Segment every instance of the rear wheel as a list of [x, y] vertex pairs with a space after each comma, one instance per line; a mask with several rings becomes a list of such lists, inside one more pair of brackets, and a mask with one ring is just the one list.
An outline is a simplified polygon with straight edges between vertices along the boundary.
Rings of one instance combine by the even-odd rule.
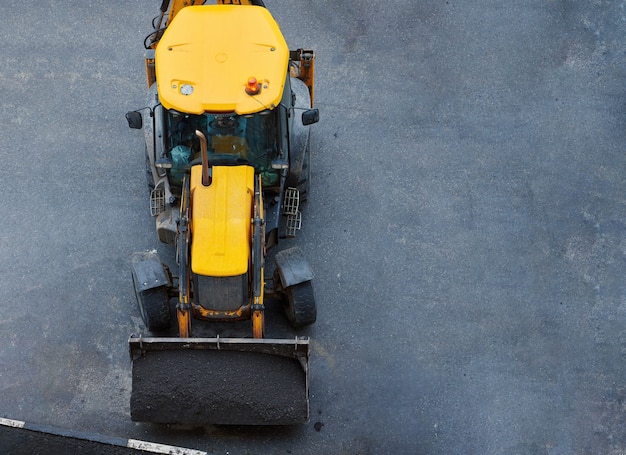
[[294, 328], [300, 328], [312, 324], [316, 321], [316, 317], [317, 313], [312, 283], [309, 280], [289, 287], [284, 289], [285, 297], [286, 297], [284, 310], [287, 318]]
[[310, 150], [307, 150], [305, 156], [302, 168], [301, 178], [297, 188], [299, 189], [300, 202], [306, 202], [308, 199], [310, 189], [311, 173], [311, 154]]
[[149, 331], [154, 332], [166, 331], [170, 326], [169, 300], [166, 286], [162, 286], [141, 291], [137, 291], [136, 279], [133, 273], [133, 281], [136, 298], [144, 324]]
[[149, 192], [153, 192], [151, 191], [154, 190], [155, 186], [154, 175], [153, 177], [152, 170], [150, 160], [148, 154], [147, 148], [146, 147], [145, 160], [146, 180]]
[[306, 202], [308, 199], [308, 194], [310, 190], [311, 170], [311, 161], [310, 138], [307, 138], [307, 145], [303, 152], [300, 153], [293, 157], [293, 162], [290, 164], [293, 166], [287, 179], [287, 187], [292, 187], [297, 188], [300, 194], [300, 202]]

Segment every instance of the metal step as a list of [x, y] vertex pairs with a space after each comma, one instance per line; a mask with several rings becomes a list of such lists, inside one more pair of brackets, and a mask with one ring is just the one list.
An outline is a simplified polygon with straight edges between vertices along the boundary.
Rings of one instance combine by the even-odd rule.
[[286, 229], [285, 235], [288, 237], [295, 237], [296, 231], [301, 229], [301, 212], [299, 211], [300, 197], [298, 189], [289, 186], [285, 191], [283, 202], [283, 214], [287, 216]]
[[150, 212], [152, 216], [157, 216], [164, 211], [165, 207], [165, 192], [163, 188], [159, 187], [152, 190], [150, 196]]

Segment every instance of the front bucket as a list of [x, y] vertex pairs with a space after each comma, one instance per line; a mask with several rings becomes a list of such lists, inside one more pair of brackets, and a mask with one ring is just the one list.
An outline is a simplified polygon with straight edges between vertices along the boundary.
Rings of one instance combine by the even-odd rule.
[[309, 338], [281, 339], [212, 338], [152, 338], [130, 337], [129, 344], [132, 366], [131, 419], [135, 421], [162, 423], [191, 424], [280, 425], [286, 425], [307, 422], [309, 417], [309, 393], [308, 388]]

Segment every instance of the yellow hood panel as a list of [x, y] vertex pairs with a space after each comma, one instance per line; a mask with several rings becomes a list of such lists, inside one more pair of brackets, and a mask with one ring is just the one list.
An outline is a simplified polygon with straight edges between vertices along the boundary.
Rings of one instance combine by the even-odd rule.
[[191, 168], [190, 192], [191, 214], [191, 268], [194, 273], [207, 276], [232, 276], [244, 274], [248, 269], [250, 253], [251, 215], [254, 192], [254, 168], [249, 166], [212, 166], [212, 184], [207, 187], [202, 185], [202, 167], [198, 165]]
[[[167, 28], [156, 49], [155, 58], [159, 97], [164, 107], [187, 113], [198, 114], [206, 112], [235, 112], [239, 114], [248, 114], [277, 106], [281, 99], [288, 68], [289, 50], [278, 25], [267, 9], [259, 6], [206, 5], [184, 7]], [[261, 85], [260, 93], [252, 95], [245, 92], [249, 78], [255, 78]]]

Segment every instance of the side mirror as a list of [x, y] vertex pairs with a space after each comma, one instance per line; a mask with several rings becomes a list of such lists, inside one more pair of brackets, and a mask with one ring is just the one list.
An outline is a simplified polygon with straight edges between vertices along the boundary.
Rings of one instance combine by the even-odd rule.
[[161, 158], [156, 160], [155, 161], [155, 167], [161, 169], [169, 169], [173, 168], [173, 163], [171, 159], [167, 158]]
[[310, 109], [302, 113], [302, 124], [306, 126], [306, 125], [310, 125], [318, 122], [319, 120], [319, 110], [317, 109]]
[[125, 116], [128, 122], [129, 127], [132, 129], [141, 129], [142, 127], [142, 115], [140, 112], [136, 111], [126, 112]]
[[283, 158], [277, 158], [271, 161], [271, 168], [275, 170], [279, 170], [288, 169], [289, 165], [288, 161]]

